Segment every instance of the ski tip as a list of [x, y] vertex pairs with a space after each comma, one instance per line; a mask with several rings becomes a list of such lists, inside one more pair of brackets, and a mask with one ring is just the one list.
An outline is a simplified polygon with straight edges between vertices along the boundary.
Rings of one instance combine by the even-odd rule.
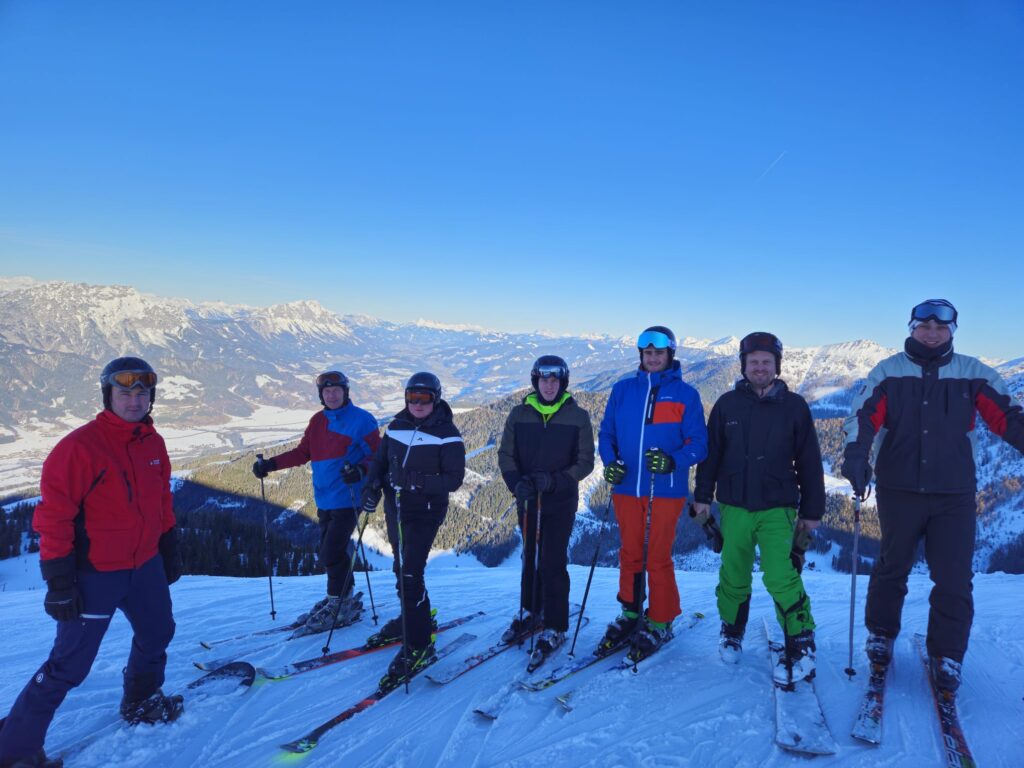
[[283, 744], [279, 747], [290, 755], [281, 756], [287, 758], [292, 755], [296, 756], [306, 754], [318, 745], [316, 741], [307, 738], [303, 738]]
[[212, 644], [207, 641], [202, 641], [202, 640], [198, 642], [204, 649], [208, 650], [212, 650]]

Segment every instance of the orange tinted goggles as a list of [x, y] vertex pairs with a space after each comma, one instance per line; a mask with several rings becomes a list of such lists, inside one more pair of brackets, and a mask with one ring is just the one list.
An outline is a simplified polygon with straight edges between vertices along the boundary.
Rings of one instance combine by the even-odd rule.
[[110, 377], [111, 382], [124, 389], [132, 389], [138, 387], [148, 389], [152, 389], [157, 384], [157, 375], [153, 372], [121, 371], [114, 374]]
[[434, 402], [434, 397], [432, 393], [420, 391], [412, 391], [406, 393], [405, 398], [407, 404], [426, 405]]

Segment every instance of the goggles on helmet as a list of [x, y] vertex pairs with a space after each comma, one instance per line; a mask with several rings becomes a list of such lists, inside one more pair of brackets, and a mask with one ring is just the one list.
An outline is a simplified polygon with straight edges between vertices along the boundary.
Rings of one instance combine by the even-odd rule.
[[434, 394], [428, 391], [419, 390], [419, 391], [414, 390], [405, 392], [405, 400], [407, 404], [414, 405], [425, 405], [435, 402]]
[[773, 334], [766, 332], [754, 332], [746, 336], [740, 341], [740, 354], [747, 354], [757, 351], [767, 351], [781, 356], [783, 350], [781, 341]]
[[540, 379], [549, 378], [556, 378], [561, 379], [566, 377], [568, 372], [562, 365], [539, 365], [534, 368], [532, 373]]
[[675, 342], [667, 335], [659, 331], [649, 331], [644, 332], [639, 336], [637, 344], [638, 349], [642, 350], [651, 347], [659, 349], [670, 349], [674, 350], [676, 347]]
[[335, 371], [328, 371], [317, 376], [316, 383], [317, 387], [321, 389], [332, 386], [336, 386], [347, 387], [349, 383], [347, 377], [342, 373]]
[[109, 376], [108, 381], [112, 384], [120, 388], [129, 390], [137, 387], [148, 389], [152, 389], [157, 384], [157, 374], [151, 371], [119, 371]]
[[943, 299], [936, 299], [923, 302], [914, 307], [911, 314], [911, 321], [923, 321], [934, 320], [940, 323], [948, 324], [957, 322], [957, 311], [951, 303]]

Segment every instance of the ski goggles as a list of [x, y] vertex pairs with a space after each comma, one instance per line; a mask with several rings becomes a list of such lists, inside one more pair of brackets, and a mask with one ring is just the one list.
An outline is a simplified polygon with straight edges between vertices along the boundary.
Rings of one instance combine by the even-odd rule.
[[561, 379], [568, 376], [568, 372], [566, 368], [560, 365], [539, 365], [533, 368], [532, 374], [540, 379], [549, 378], [554, 378]]
[[766, 332], [754, 332], [744, 337], [740, 343], [740, 354], [747, 354], [758, 351], [770, 352], [782, 356], [783, 348], [781, 341], [773, 334]]
[[348, 387], [349, 383], [347, 378], [343, 373], [336, 371], [328, 371], [317, 376], [316, 385], [319, 389], [334, 386]]
[[667, 335], [659, 331], [645, 331], [638, 337], [637, 347], [642, 350], [651, 347], [659, 349], [670, 349], [674, 350], [676, 347], [675, 342]]
[[435, 401], [434, 394], [428, 391], [424, 391], [407, 391], [405, 394], [405, 400], [408, 405], [424, 405], [432, 403]]
[[152, 389], [156, 386], [157, 380], [157, 376], [155, 372], [149, 371], [118, 371], [107, 378], [111, 384], [127, 390], [138, 388]]
[[916, 321], [920, 321], [925, 322], [929, 320], [934, 320], [940, 323], [950, 324], [957, 322], [957, 311], [951, 303], [943, 299], [936, 299], [923, 302], [914, 307], [911, 314], [911, 322]]

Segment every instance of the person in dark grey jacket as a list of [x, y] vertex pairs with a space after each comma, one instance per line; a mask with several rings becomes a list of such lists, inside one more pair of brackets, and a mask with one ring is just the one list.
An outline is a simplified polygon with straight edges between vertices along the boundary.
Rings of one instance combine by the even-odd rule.
[[532, 391], [510, 413], [506, 421], [498, 452], [498, 464], [507, 487], [516, 497], [524, 545], [519, 612], [502, 638], [506, 642], [514, 642], [533, 630], [539, 620], [544, 628], [538, 640], [533, 663], [539, 663], [564, 643], [568, 623], [570, 582], [567, 567], [567, 549], [579, 500], [578, 483], [592, 472], [594, 465], [594, 438], [590, 418], [568, 391], [569, 367], [560, 356], [545, 355], [537, 359], [531, 370]]
[[878, 434], [876, 493], [882, 544], [870, 578], [865, 614], [868, 637], [866, 651], [872, 664], [887, 665], [891, 659], [892, 645], [901, 628], [901, 612], [919, 542], [924, 538], [925, 554], [934, 587], [931, 592], [927, 644], [932, 675], [939, 687], [953, 692], [958, 688], [973, 617], [972, 570], [976, 523], [976, 470], [973, 454], [975, 418], [979, 413], [993, 433], [1024, 453], [1024, 412], [1011, 396], [997, 372], [974, 358], [952, 352], [958, 316], [955, 307], [945, 299], [932, 299], [913, 307], [904, 351], [881, 361], [873, 368], [858, 393], [844, 427], [846, 438], [842, 471], [858, 497], [865, 498], [872, 475], [870, 455]]
[[783, 349], [776, 335], [758, 331], [745, 337], [740, 345], [742, 379], [713, 406], [708, 425], [709, 443], [708, 458], [697, 467], [694, 510], [698, 516], [708, 516], [712, 499], [717, 494], [724, 542], [717, 597], [722, 624], [720, 653], [725, 661], [737, 662], [749, 613], [755, 546], [760, 549], [764, 585], [774, 600], [776, 616], [786, 636], [786, 651], [775, 671], [776, 681], [783, 685], [814, 676], [814, 624], [810, 604], [796, 563], [791, 557], [795, 535], [816, 529], [824, 512], [824, 479], [818, 440], [811, 412], [803, 397], [790, 391], [779, 375]]

